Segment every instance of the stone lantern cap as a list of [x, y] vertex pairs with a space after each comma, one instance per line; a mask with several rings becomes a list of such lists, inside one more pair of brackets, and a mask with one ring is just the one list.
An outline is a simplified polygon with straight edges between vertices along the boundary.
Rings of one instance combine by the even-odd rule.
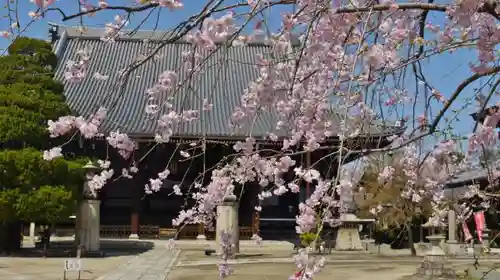
[[223, 202], [226, 203], [233, 203], [237, 202], [237, 197], [233, 194], [229, 194], [227, 195], [223, 198]]
[[99, 170], [100, 168], [94, 164], [93, 165], [92, 161], [89, 161], [86, 165], [82, 167], [82, 168], [88, 172], [95, 172]]

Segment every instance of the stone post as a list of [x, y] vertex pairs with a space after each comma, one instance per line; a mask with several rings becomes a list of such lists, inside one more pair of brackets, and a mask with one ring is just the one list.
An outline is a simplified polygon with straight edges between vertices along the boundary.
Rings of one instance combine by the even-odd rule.
[[82, 201], [80, 211], [81, 214], [79, 234], [80, 240], [80, 244], [78, 245], [84, 246], [85, 250], [91, 252], [100, 250], [100, 200], [91, 200], [89, 199]]
[[456, 243], [456, 214], [454, 210], [449, 210], [448, 213], [448, 241], [452, 241]]
[[35, 230], [36, 226], [34, 222], [32, 222], [30, 223], [29, 234], [29, 239], [32, 244], [36, 243], [35, 242], [35, 237], [36, 235]]
[[[96, 251], [100, 251], [100, 200], [97, 199], [98, 194], [91, 190], [87, 181], [83, 186], [81, 190], [82, 199], [79, 201], [75, 223], [75, 242], [78, 249], [84, 247], [87, 252]], [[100, 168], [89, 161], [83, 168], [85, 171], [87, 180], [91, 179]]]
[[447, 254], [451, 255], [455, 255], [459, 253], [460, 253], [460, 246], [457, 241], [457, 235], [456, 228], [457, 230], [456, 214], [454, 210], [450, 209], [448, 212], [448, 239], [446, 249], [447, 247]]
[[227, 232], [231, 237], [231, 242], [234, 246], [233, 253], [239, 253], [239, 237], [238, 204], [237, 199], [235, 195], [227, 195], [224, 199], [221, 205], [217, 206], [216, 234], [216, 252], [221, 253], [221, 248], [220, 244], [221, 232]]
[[198, 234], [196, 239], [199, 240], [206, 240], [205, 232], [205, 228], [204, 223], [199, 223], [198, 226]]

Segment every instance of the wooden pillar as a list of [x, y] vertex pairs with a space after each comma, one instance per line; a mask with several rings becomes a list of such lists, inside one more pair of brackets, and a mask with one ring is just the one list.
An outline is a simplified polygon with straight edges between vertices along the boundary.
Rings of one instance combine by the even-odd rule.
[[[309, 168], [311, 164], [310, 152], [307, 152], [306, 155], [306, 169], [310, 169]], [[309, 198], [311, 194], [310, 191], [310, 183], [308, 182], [306, 182], [306, 198], [304, 199], [308, 199]]]
[[253, 210], [252, 221], [252, 234], [255, 235], [259, 235], [260, 231], [260, 212], [255, 210]]
[[139, 234], [138, 236], [139, 228], [139, 213], [133, 212], [131, 214], [131, 234], [129, 235], [129, 239], [139, 239]]
[[[132, 188], [131, 192], [132, 198], [131, 221], [130, 220], [131, 229], [131, 233], [128, 239], [139, 239], [139, 230], [140, 224], [139, 220], [140, 218], [140, 214], [142, 190], [141, 188], [142, 176], [138, 175], [135, 175], [132, 180], [128, 181], [130, 185], [129, 187]], [[140, 170], [141, 174], [144, 174], [144, 170]], [[139, 148], [139, 146], [136, 147]]]
[[137, 190], [139, 187], [138, 180], [134, 180], [130, 182], [133, 182], [132, 189], [132, 206], [130, 219], [131, 231], [129, 238], [130, 239], [139, 239], [140, 215], [141, 202], [141, 197], [139, 191]]
[[247, 206], [252, 207], [251, 211], [252, 215], [251, 224], [252, 231], [252, 235], [260, 235], [260, 212], [255, 209], [259, 204], [258, 194], [260, 193], [261, 187], [258, 183], [253, 183], [254, 185], [251, 189], [253, 190], [251, 194], [252, 198], [250, 205]]
[[[260, 233], [260, 212], [255, 209], [255, 207], [259, 205], [259, 201], [258, 196], [260, 194], [261, 188], [260, 184], [256, 183], [255, 182], [255, 186], [252, 187], [252, 192], [250, 193], [251, 197], [250, 201], [254, 200], [253, 204], [252, 201], [249, 206], [253, 208], [251, 210], [252, 216], [251, 225], [252, 231], [252, 235], [259, 235]], [[256, 151], [259, 151], [260, 146], [258, 142], [256, 145]]]

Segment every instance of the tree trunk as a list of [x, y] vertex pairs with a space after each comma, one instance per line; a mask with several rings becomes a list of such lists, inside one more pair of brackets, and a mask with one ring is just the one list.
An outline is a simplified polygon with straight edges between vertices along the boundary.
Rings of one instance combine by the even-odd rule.
[[21, 249], [21, 223], [18, 221], [14, 221], [12, 222], [0, 222], [0, 252], [10, 253]]
[[408, 236], [408, 244], [410, 248], [411, 254], [411, 256], [416, 256], [416, 250], [414, 244], [414, 240], [413, 236], [412, 227], [411, 223], [408, 223], [406, 227], [407, 228]]

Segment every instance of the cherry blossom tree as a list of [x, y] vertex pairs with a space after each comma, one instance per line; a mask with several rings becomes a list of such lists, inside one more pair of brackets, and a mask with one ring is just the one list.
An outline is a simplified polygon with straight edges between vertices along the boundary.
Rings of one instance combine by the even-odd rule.
[[[182, 57], [188, 65], [187, 77], [196, 77], [207, 58], [217, 50], [242, 47], [255, 41], [262, 41], [269, 45], [269, 53], [258, 58], [255, 64], [261, 75], [241, 94], [241, 105], [235, 108], [230, 122], [233, 127], [245, 127], [263, 113], [272, 110], [278, 113], [275, 131], [269, 131], [268, 140], [282, 143], [282, 147], [265, 156], [248, 128], [248, 138], [234, 146], [234, 154], [225, 162], [204, 171], [212, 179], [204, 186], [200, 180], [194, 182], [196, 203], [193, 208], [180, 212], [176, 224], [204, 222], [209, 227], [213, 221], [215, 207], [239, 185], [258, 181], [262, 189], [259, 199], [288, 192], [297, 192], [301, 181], [317, 186], [310, 197], [299, 206], [301, 214], [297, 216], [297, 233], [321, 232], [321, 223], [317, 229], [317, 216], [321, 217], [323, 223], [338, 224], [330, 209], [343, 209], [342, 190], [354, 188], [349, 178], [328, 175], [315, 168], [316, 161], [306, 166], [292, 159], [296, 155], [321, 150], [329, 150], [337, 169], [352, 156], [401, 150], [404, 155], [400, 163], [407, 181], [400, 196], [418, 205], [424, 197], [439, 206], [444, 184], [450, 175], [470, 167], [482, 147], [495, 143], [494, 130], [498, 121], [498, 112], [491, 112], [483, 125], [477, 125], [469, 139], [466, 157], [458, 163], [450, 164], [462, 141], [452, 130], [466, 109], [474, 109], [473, 100], [477, 96], [482, 110], [497, 92], [499, 66], [496, 46], [500, 39], [499, 16], [500, 8], [495, 0], [451, 0], [438, 3], [413, 0], [256, 0], [241, 1], [205, 0], [202, 8], [171, 29], [156, 47], [123, 69], [115, 69], [118, 74], [114, 91], [121, 88], [132, 71], [152, 58], [166, 45], [182, 39], [190, 43], [193, 48]], [[21, 36], [31, 23], [50, 16], [62, 21], [79, 20], [84, 31], [85, 23], [92, 23], [92, 16], [107, 11], [117, 12], [114, 21], [107, 24], [101, 39], [111, 44], [124, 34], [132, 16], [140, 13], [142, 19], [134, 29], [140, 29], [142, 22], [159, 20], [171, 13], [180, 13], [188, 1], [178, 0], [146, 0], [115, 6], [106, 2], [81, 0], [78, 12], [63, 9], [53, 0], [35, 0], [32, 10], [16, 10], [16, 5], [9, 2], [10, 27], [1, 33], [7, 39]], [[201, 107], [159, 114], [161, 106], [172, 108], [171, 104], [158, 104], [159, 96], [173, 96], [189, 82], [180, 79], [180, 69], [164, 69], [155, 86], [146, 91], [151, 101], [145, 110], [147, 115], [157, 120], [159, 128], [155, 140], [168, 143], [178, 125], [197, 121], [201, 111], [208, 111], [213, 107], [209, 100], [204, 100]], [[452, 56], [464, 49], [473, 50], [468, 62], [470, 75], [455, 85], [451, 92], [440, 92], [425, 75], [425, 63], [446, 54]], [[90, 138], [97, 136], [110, 108], [100, 107], [89, 119], [84, 116], [66, 116], [49, 122], [48, 128], [52, 137], [75, 133]], [[377, 122], [405, 125], [405, 133], [391, 136], [392, 146], [366, 149], [366, 143], [352, 146], [351, 141], [370, 132], [366, 128]], [[88, 66], [97, 55], [82, 49], [75, 60], [67, 65], [66, 80], [77, 83], [87, 75], [105, 79], [100, 73], [88, 73]], [[297, 256], [299, 271], [289, 279], [311, 279], [325, 263], [321, 260], [307, 261], [311, 257], [306, 249]], [[137, 146], [133, 139], [118, 131], [106, 136], [109, 146], [119, 150], [122, 157], [130, 157]], [[103, 172], [91, 179], [89, 184], [97, 192], [112, 175], [107, 161]], [[146, 186], [147, 192], [154, 193], [170, 174], [166, 168]], [[466, 94], [479, 80], [486, 81], [481, 87], [489, 90], [489, 96], [482, 96], [477, 89], [472, 97]], [[389, 182], [393, 177], [391, 165], [380, 167], [382, 181]], [[15, 16], [21, 13], [29, 13], [32, 21], [22, 24]], [[63, 146], [58, 146], [48, 153], [54, 157], [62, 155]], [[205, 153], [206, 142], [203, 138], [197, 145], [197, 153]], [[282, 18], [280, 26], [274, 27], [266, 23], [278, 16]], [[139, 172], [134, 164], [123, 174], [130, 177]], [[184, 149], [178, 152], [187, 158], [200, 157]], [[295, 180], [286, 182], [283, 175], [290, 171], [294, 172]], [[332, 109], [340, 118], [340, 122], [332, 121]], [[340, 139], [334, 144], [325, 140], [332, 137]], [[429, 20], [432, 15], [440, 18], [436, 22]], [[150, 15], [158, 10], [156, 18]]]
[[[359, 207], [361, 211], [368, 212], [377, 219], [377, 224], [382, 228], [387, 228], [391, 226], [403, 227], [407, 230], [408, 240], [412, 255], [416, 255], [416, 251], [413, 245], [414, 241], [412, 228], [415, 218], [429, 217], [434, 226], [442, 226], [443, 210], [446, 202], [440, 189], [447, 181], [449, 172], [453, 173], [451, 169], [457, 167], [454, 163], [454, 155], [435, 155], [422, 163], [420, 168], [414, 168], [415, 172], [408, 168], [412, 162], [418, 163], [414, 148], [409, 147], [390, 154], [373, 154], [369, 159], [369, 164], [360, 183], [359, 192], [364, 199], [359, 199]], [[440, 162], [435, 159], [447, 160], [447, 162]], [[424, 180], [414, 180], [420, 177]], [[454, 150], [448, 150], [450, 154]]]

